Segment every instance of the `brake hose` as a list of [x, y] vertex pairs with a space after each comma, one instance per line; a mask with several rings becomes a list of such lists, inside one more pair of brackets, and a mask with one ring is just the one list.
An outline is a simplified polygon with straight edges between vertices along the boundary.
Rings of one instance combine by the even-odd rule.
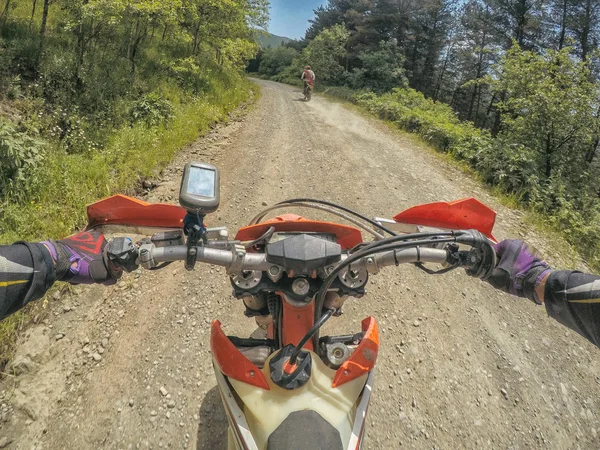
[[296, 363], [296, 360], [305, 344], [312, 338], [314, 334], [318, 332], [318, 331], [333, 314], [336, 311], [333, 309], [329, 309], [326, 313], [321, 316], [302, 339], [295, 348], [293, 352], [290, 357], [289, 362], [292, 365]]

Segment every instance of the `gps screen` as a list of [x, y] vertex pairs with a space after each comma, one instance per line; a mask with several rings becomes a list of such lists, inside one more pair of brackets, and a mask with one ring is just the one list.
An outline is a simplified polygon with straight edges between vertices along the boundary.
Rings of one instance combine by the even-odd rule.
[[190, 169], [187, 190], [188, 194], [201, 196], [211, 198], [215, 198], [215, 171], [209, 169], [192, 166]]

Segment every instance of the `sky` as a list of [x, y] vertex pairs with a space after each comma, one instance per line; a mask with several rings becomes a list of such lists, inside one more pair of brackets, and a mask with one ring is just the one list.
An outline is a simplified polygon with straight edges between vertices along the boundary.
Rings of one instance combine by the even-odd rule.
[[308, 20], [314, 17], [313, 10], [326, 3], [326, 0], [270, 0], [271, 8], [269, 32], [276, 35], [292, 38], [300, 38], [304, 37], [305, 32], [309, 25]]

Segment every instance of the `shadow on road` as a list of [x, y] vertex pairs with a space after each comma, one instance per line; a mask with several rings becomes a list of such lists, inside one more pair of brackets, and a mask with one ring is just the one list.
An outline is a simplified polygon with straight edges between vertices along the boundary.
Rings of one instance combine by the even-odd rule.
[[218, 387], [214, 386], [206, 395], [200, 409], [199, 416], [199, 422], [197, 436], [197, 450], [225, 450], [227, 443], [227, 433], [228, 423], [225, 411], [222, 405]]

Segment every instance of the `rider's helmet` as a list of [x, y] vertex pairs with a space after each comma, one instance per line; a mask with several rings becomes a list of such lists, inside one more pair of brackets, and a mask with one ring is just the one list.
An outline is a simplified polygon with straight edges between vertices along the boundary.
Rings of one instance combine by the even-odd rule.
[[311, 68], [310, 64], [309, 66], [308, 64], [306, 67], [306, 70], [310, 70]]

